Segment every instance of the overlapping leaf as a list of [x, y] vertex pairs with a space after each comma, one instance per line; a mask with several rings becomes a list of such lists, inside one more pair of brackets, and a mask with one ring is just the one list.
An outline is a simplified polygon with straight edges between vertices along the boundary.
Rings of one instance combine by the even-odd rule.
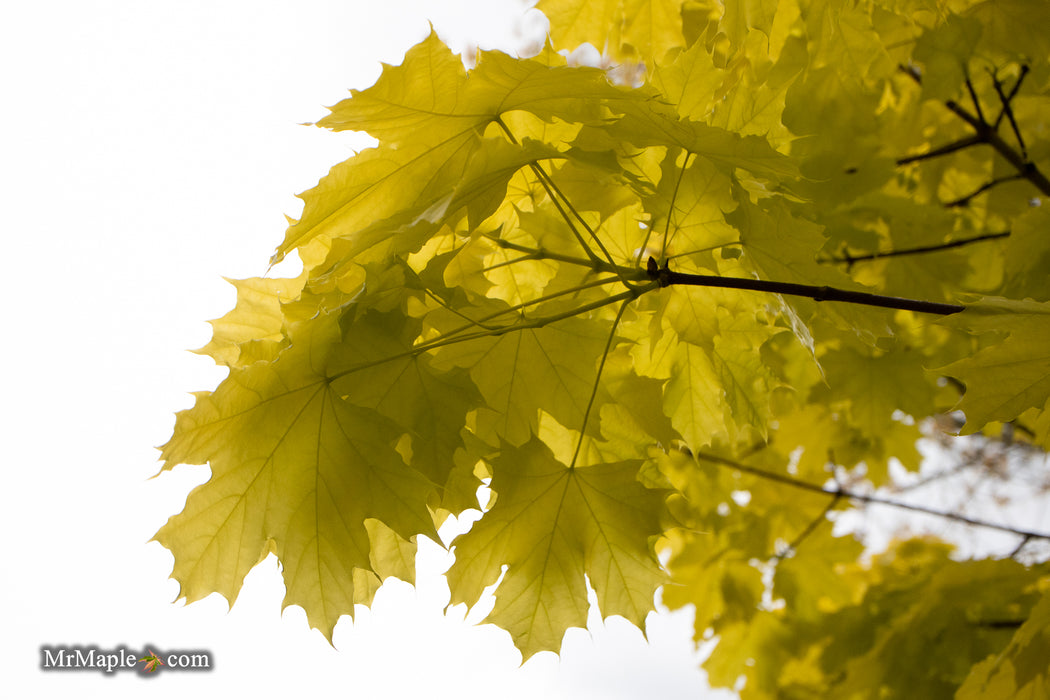
[[[612, 324], [596, 320], [570, 319], [540, 328], [527, 328], [497, 337], [485, 337], [448, 346], [437, 351], [435, 362], [438, 367], [449, 366], [467, 368], [486, 401], [486, 408], [478, 417], [478, 436], [489, 441], [504, 440], [513, 445], [522, 445], [538, 430], [539, 410], [544, 409], [566, 426], [581, 427], [597, 376], [597, 361], [604, 352]], [[599, 408], [603, 398], [600, 394], [595, 409]], [[544, 392], [537, 392], [536, 387], [544, 387]]]
[[606, 0], [596, 3], [583, 0], [544, 0], [540, 7], [550, 20], [552, 36], [570, 50], [585, 42], [619, 59], [647, 60], [651, 57], [659, 59], [669, 50], [684, 44], [679, 16], [684, 3], [680, 0]]
[[974, 305], [951, 322], [974, 332], [1005, 334], [998, 342], [978, 350], [975, 354], [938, 369], [945, 374], [958, 378], [966, 385], [966, 391], [958, 407], [967, 415], [966, 432], [978, 431], [990, 421], [1011, 421], [1029, 408], [1043, 408], [1050, 396], [1050, 304], [1027, 301], [990, 300], [983, 305]]
[[652, 556], [651, 540], [660, 534], [665, 493], [644, 487], [637, 479], [640, 461], [570, 467], [556, 460], [544, 444], [534, 437], [520, 447], [505, 446], [493, 465], [494, 475], [491, 486], [498, 496], [495, 504], [466, 536], [456, 539], [456, 561], [448, 574], [453, 602], [475, 603], [485, 586], [495, 583], [504, 565], [508, 568], [497, 591], [497, 604], [488, 619], [509, 631], [526, 659], [538, 651], [558, 649], [566, 628], [587, 626], [587, 581], [595, 589], [602, 615], [620, 615], [640, 625], [653, 605], [653, 595], [664, 578]]
[[1044, 593], [1042, 598], [1031, 611], [1030, 616], [1019, 628], [1007, 647], [1001, 654], [992, 656], [975, 666], [956, 696], [960, 700], [973, 700], [1012, 697], [1024, 697], [1037, 698], [1050, 692], [1050, 673], [1045, 662], [1050, 652], [1050, 593]]
[[358, 585], [359, 572], [373, 572], [373, 543], [364, 521], [373, 518], [388, 525], [401, 539], [437, 535], [426, 505], [435, 485], [405, 464], [393, 447], [399, 435], [392, 422], [375, 412], [344, 402], [340, 388], [325, 372], [332, 355], [340, 353], [338, 328], [332, 318], [303, 330], [277, 361], [236, 369], [214, 393], [198, 395], [195, 407], [179, 414], [174, 437], [162, 450], [166, 469], [179, 463], [211, 465], [212, 478], [190, 494], [184, 512], [172, 517], [155, 537], [177, 557], [173, 577], [180, 582], [182, 596], [191, 602], [217, 591], [234, 602], [246, 573], [273, 549], [283, 564], [287, 592], [285, 603], [303, 606], [312, 624], [330, 635], [340, 615], [353, 613], [353, 604], [369, 600]]
[[625, 94], [609, 84], [600, 71], [551, 65], [541, 60], [516, 61], [500, 53], [482, 54], [478, 68], [467, 77], [460, 60], [433, 33], [423, 42], [409, 51], [402, 66], [386, 68], [376, 85], [336, 105], [318, 124], [335, 129], [366, 130], [381, 139], [381, 145], [336, 166], [318, 186], [302, 195], [305, 205], [302, 217], [291, 225], [274, 259], [279, 259], [318, 236], [349, 237], [369, 223], [384, 219], [420, 201], [437, 201], [455, 189], [455, 185], [468, 174], [466, 169], [486, 127], [510, 111], [525, 110], [547, 120], [555, 115], [574, 120], [593, 120], [603, 117], [599, 104], [625, 99]]

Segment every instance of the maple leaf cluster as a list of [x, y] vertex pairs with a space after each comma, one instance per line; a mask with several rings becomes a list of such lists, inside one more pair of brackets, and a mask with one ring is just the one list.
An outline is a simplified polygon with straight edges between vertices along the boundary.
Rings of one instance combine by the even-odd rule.
[[[1050, 68], [1050, 8], [1038, 2], [809, 2], [650, 0], [614, 3], [548, 0], [552, 39], [568, 47], [590, 40], [616, 65], [636, 64], [641, 85], [620, 85], [599, 67], [572, 66], [551, 46], [530, 59], [483, 51], [469, 73], [434, 33], [317, 123], [324, 128], [367, 131], [379, 144], [335, 166], [304, 199], [272, 261], [296, 253], [304, 265], [298, 278], [237, 280], [237, 307], [217, 321], [205, 352], [230, 370], [227, 378], [177, 417], [173, 438], [162, 448], [163, 468], [208, 463], [213, 474], [155, 536], [175, 557], [174, 577], [190, 602], [217, 591], [233, 602], [249, 569], [273, 552], [282, 564], [287, 605], [299, 605], [326, 636], [391, 575], [411, 582], [416, 539], [467, 508], [485, 512], [453, 545], [456, 559], [447, 575], [454, 602], [476, 603], [485, 588], [499, 581], [490, 621], [508, 630], [525, 657], [559, 647], [566, 628], [586, 625], [589, 584], [603, 616], [620, 615], [641, 626], [661, 585], [668, 606], [695, 605], [697, 635], [721, 640], [706, 666], [713, 682], [733, 686], [743, 674], [745, 697], [912, 692], [923, 677], [923, 696], [1001, 697], [1002, 688], [1045, 688], [1050, 678], [1031, 658], [1050, 649], [1046, 614], [1050, 569], [1003, 560], [955, 562], [941, 543], [916, 539], [866, 563], [854, 536], [832, 536], [828, 516], [864, 500], [831, 478], [845, 473], [884, 486], [891, 459], [917, 470], [924, 419], [955, 409], [965, 413], [965, 432], [993, 436], [1008, 422], [1037, 449], [1050, 448], [1050, 256], [1048, 207]], [[946, 636], [969, 640], [940, 654], [916, 654]], [[1026, 543], [1042, 533], [1008, 528]], [[482, 483], [493, 498], [478, 504]]]

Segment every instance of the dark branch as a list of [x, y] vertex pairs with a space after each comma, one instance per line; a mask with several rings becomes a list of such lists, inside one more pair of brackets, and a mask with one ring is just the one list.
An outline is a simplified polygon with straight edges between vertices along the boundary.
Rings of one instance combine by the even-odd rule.
[[1031, 531], [981, 520], [962, 515], [898, 501], [873, 495], [862, 494], [847, 490], [838, 485], [831, 489], [786, 475], [757, 468], [714, 455], [697, 452], [695, 457], [704, 461], [750, 474], [761, 478], [790, 486], [802, 490], [829, 495], [870, 504], [878, 504], [939, 517], [973, 526], [1008, 532], [1029, 539], [1039, 539], [1050, 540], [1050, 534]]
[[980, 102], [973, 87], [971, 80], [968, 77], [965, 82], [976, 112], [977, 120], [983, 123], [986, 123], [981, 107]]
[[[1020, 134], [1013, 120], [1013, 115], [1009, 105], [1027, 70], [1023, 68], [1017, 84], [1009, 97], [1000, 94], [1005, 116], [1010, 119], [1021, 148], [1019, 152], [1003, 140], [996, 130], [1003, 115], [993, 124], [988, 123], [978, 109], [978, 115], [974, 115], [953, 100], [947, 100], [944, 104], [953, 113], [969, 125], [975, 132], [974, 136], [960, 140], [920, 156], [909, 157], [898, 161], [899, 165], [947, 154], [966, 147], [964, 143], [972, 141], [969, 145], [988, 144], [1014, 167], [1021, 176], [1030, 182], [1045, 195], [1050, 197], [1050, 179], [1038, 169], [1034, 163], [1028, 160]], [[921, 86], [921, 76], [914, 70], [901, 65], [901, 70]]]
[[931, 159], [953, 153], [987, 141], [979, 135], [973, 135], [956, 141], [924, 153], [897, 159], [895, 163], [899, 166]]
[[993, 126], [997, 129], [1010, 108], [1010, 104], [1019, 91], [1021, 85], [1029, 71], [1029, 65], [1022, 65], [1020, 71], [1018, 78], [1009, 95], [1004, 98], [1001, 89], [1001, 84], [993, 73], [993, 82], [1000, 97], [1001, 102], [1003, 106], [997, 119]]
[[1001, 177], [993, 179], [986, 183], [969, 194], [955, 200], [944, 203], [944, 206], [950, 208], [958, 207], [967, 205], [977, 196], [1000, 184], [1007, 182], [1025, 178], [1024, 174], [1020, 173]]
[[1012, 99], [1016, 95], [1021, 83], [1027, 72], [1027, 66], [1024, 66], [1016, 84], [1009, 97], [1003, 94], [1001, 83], [993, 73], [992, 77], [993, 85], [1002, 105], [1002, 108], [994, 126], [997, 129], [1004, 115], [1008, 118], [1020, 148], [1022, 157], [1027, 161], [1028, 156], [1024, 141], [1015, 119], [1011, 104]]
[[978, 627], [992, 629], [1015, 629], [1020, 627], [1028, 620], [1022, 619], [1013, 619], [1009, 620], [994, 620], [978, 621], [972, 624]]
[[862, 305], [943, 315], [949, 315], [963, 311], [965, 306], [886, 296], [840, 289], [826, 286], [817, 286], [743, 278], [735, 278], [674, 272], [665, 267], [659, 268], [655, 259], [650, 257], [647, 269], [648, 276], [662, 287], [678, 285], [726, 288], [756, 291], [812, 298], [817, 301], [836, 301]]
[[969, 238], [952, 241], [940, 244], [858, 255], [853, 255], [847, 252], [838, 257], [831, 258], [822, 262], [853, 264], [857, 262], [877, 260], [883, 258], [930, 253], [965, 246], [984, 241], [1004, 238], [1010, 236], [1010, 231], [1002, 232], [981, 235]]
[[1032, 538], [1027, 534], [1023, 536], [1021, 542], [1017, 546], [1010, 554], [1010, 558], [1015, 558], [1021, 553]]
[[799, 546], [826, 520], [827, 516], [836, 506], [842, 498], [842, 493], [835, 493], [832, 499], [817, 517], [813, 519], [793, 541], [788, 545], [786, 549], [776, 555], [775, 559], [780, 560], [789, 557], [798, 550]]

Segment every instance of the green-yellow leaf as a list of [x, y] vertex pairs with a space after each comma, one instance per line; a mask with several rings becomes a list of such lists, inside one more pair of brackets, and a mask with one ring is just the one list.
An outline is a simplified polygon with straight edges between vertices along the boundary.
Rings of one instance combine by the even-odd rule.
[[966, 414], [964, 433], [974, 433], [991, 421], [1011, 421], [1029, 408], [1042, 408], [1050, 398], [1050, 303], [1029, 301], [1017, 302], [999, 299], [987, 299], [984, 303], [969, 305], [966, 311], [948, 318], [946, 323], [978, 333], [994, 332], [1006, 335], [1001, 341], [979, 350], [971, 356], [939, 368], [939, 372], [957, 378], [965, 384], [966, 391], [957, 408]]
[[683, 0], [603, 0], [597, 3], [584, 0], [544, 0], [537, 6], [550, 20], [550, 34], [560, 45], [572, 50], [582, 43], [590, 43], [598, 49], [615, 57], [644, 62], [659, 61], [672, 48], [684, 46], [680, 16]]
[[213, 328], [213, 336], [209, 343], [195, 352], [210, 355], [219, 364], [230, 366], [240, 366], [259, 359], [272, 359], [281, 348], [284, 337], [282, 333], [285, 321], [280, 304], [295, 300], [303, 286], [304, 279], [282, 279], [252, 278], [243, 280], [227, 280], [237, 288], [237, 300], [235, 308], [221, 318], [210, 322]]
[[[610, 331], [610, 323], [598, 320], [571, 319], [539, 328], [529, 328], [447, 346], [437, 351], [435, 366], [468, 368], [487, 405], [478, 415], [478, 435], [493, 443], [502, 440], [518, 446], [524, 443], [537, 431], [540, 409], [546, 410], [565, 427], [576, 430], [583, 428], [583, 420], [597, 377], [597, 361], [603, 353]], [[597, 412], [605, 398], [600, 391], [592, 408]], [[587, 430], [597, 433], [597, 420], [588, 423]], [[544, 387], [543, 393], [535, 390], [540, 386]]]
[[507, 570], [496, 592], [496, 605], [488, 619], [509, 631], [526, 659], [540, 651], [558, 649], [566, 628], [586, 625], [588, 606], [586, 580], [594, 587], [602, 616], [620, 615], [640, 626], [653, 606], [655, 590], [664, 580], [649, 539], [659, 535], [665, 492], [644, 487], [637, 478], [640, 460], [571, 468], [556, 460], [547, 446], [534, 437], [520, 447], [504, 445], [499, 457], [492, 462], [493, 477], [491, 486], [498, 496], [495, 504], [470, 532], [454, 541], [456, 560], [447, 574], [454, 602], [475, 603], [485, 587], [496, 582], [504, 565]]
[[278, 361], [236, 368], [214, 393], [198, 395], [195, 407], [179, 413], [174, 434], [161, 453], [167, 468], [177, 463], [211, 465], [212, 479], [192, 491], [183, 512], [171, 518], [154, 538], [175, 554], [173, 577], [180, 583], [181, 596], [192, 602], [216, 591], [234, 602], [246, 573], [273, 549], [282, 563], [287, 590], [285, 605], [301, 605], [311, 624], [330, 638], [339, 616], [353, 613], [353, 604], [361, 602], [355, 580], [356, 570], [373, 571], [373, 562], [387, 559], [389, 552], [375, 553], [365, 519], [377, 519], [406, 541], [421, 533], [437, 539], [426, 504], [434, 485], [404, 464], [394, 447], [398, 434], [388, 419], [342, 400], [343, 391], [324, 374], [329, 356], [338, 352], [338, 327], [331, 320], [297, 336]]
[[1050, 666], [1046, 663], [1050, 655], [1050, 592], [1045, 592], [1040, 600], [1031, 611], [1027, 620], [1021, 625], [1005, 650], [976, 665], [956, 695], [957, 700], [992, 700], [998, 698], [1044, 698], [1050, 690]]

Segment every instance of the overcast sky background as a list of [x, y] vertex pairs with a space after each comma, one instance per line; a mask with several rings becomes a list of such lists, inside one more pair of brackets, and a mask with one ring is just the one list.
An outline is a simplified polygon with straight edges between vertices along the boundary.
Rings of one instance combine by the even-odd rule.
[[[0, 669], [6, 687], [39, 698], [85, 692], [109, 697], [215, 695], [219, 689], [276, 694], [323, 691], [330, 696], [464, 698], [696, 698], [704, 693], [687, 614], [652, 617], [648, 643], [623, 621], [569, 634], [562, 659], [543, 653], [523, 665], [506, 632], [464, 624], [462, 609], [441, 615], [448, 589], [435, 573], [415, 588], [396, 584], [381, 592], [373, 609], [337, 626], [334, 649], [307, 625], [301, 609], [279, 612], [284, 590], [272, 558], [252, 572], [232, 613], [218, 595], [189, 606], [171, 604], [178, 591], [167, 550], [148, 541], [208, 471], [189, 466], [150, 481], [158, 466], [156, 446], [168, 441], [176, 412], [193, 404], [189, 391], [212, 389], [224, 374], [209, 358], [185, 352], [209, 341], [211, 320], [231, 309], [235, 292], [222, 278], [261, 276], [285, 229], [284, 214], [299, 215], [299, 193], [367, 141], [299, 125], [319, 118], [350, 89], [372, 85], [384, 62], [394, 64], [433, 27], [454, 50], [521, 46], [521, 21], [534, 33], [544, 22], [516, 0], [341, 0], [39, 0], [4, 3], [0, 12], [0, 74], [5, 104], [0, 109], [0, 195], [3, 213], [4, 383], [2, 526], [5, 541], [0, 589], [4, 604]], [[162, 672], [149, 679], [131, 673], [41, 672], [41, 644], [211, 651], [216, 669], [206, 674]], [[442, 551], [431, 546], [427, 568], [441, 570]]]

